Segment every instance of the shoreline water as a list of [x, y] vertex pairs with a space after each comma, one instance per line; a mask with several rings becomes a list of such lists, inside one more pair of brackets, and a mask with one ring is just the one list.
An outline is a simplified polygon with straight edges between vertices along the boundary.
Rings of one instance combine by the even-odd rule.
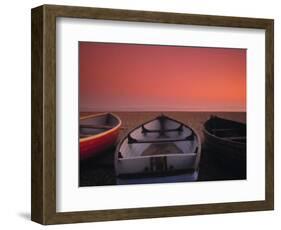
[[[158, 111], [152, 112], [112, 112], [121, 118], [122, 124], [122, 130], [119, 136], [119, 139], [123, 137], [123, 135], [132, 129], [139, 125], [152, 119], [161, 114], [164, 114], [172, 118], [182, 122], [186, 124], [198, 132], [203, 141], [204, 138], [203, 133], [203, 125], [206, 120], [212, 115], [217, 116], [228, 119], [244, 123], [246, 123], [246, 112], [196, 112], [198, 111], [192, 112], [191, 111], [185, 112], [180, 111], [178, 112], [172, 112]], [[80, 117], [81, 117], [93, 114], [104, 113], [102, 112], [80, 112]]]

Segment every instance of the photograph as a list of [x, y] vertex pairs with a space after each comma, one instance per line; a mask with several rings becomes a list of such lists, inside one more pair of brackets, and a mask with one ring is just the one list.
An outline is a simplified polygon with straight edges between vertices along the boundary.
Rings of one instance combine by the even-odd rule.
[[189, 9], [172, 11], [152, 10], [120, 8], [44, 4], [31, 9], [31, 181], [31, 220], [44, 225], [173, 217], [274, 210], [274, 27], [275, 19], [262, 17], [245, 12], [241, 15], [224, 13], [218, 14], [205, 11], [198, 14]]
[[232, 180], [247, 180], [246, 154], [246, 73], [247, 49], [215, 47], [204, 47], [169, 45], [114, 43], [78, 41], [79, 57], [79, 160], [79, 187], [92, 186], [121, 185], [163, 183]]

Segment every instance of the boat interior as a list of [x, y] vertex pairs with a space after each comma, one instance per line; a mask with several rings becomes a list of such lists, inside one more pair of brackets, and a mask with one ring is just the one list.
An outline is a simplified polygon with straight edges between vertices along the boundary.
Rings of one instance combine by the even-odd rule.
[[218, 117], [211, 117], [205, 124], [205, 129], [212, 134], [223, 139], [227, 139], [235, 142], [246, 143], [246, 126], [245, 124], [234, 121], [229, 120], [220, 118]]
[[111, 129], [118, 125], [119, 121], [116, 117], [109, 113], [106, 114], [103, 114], [97, 115], [83, 119], [84, 118], [80, 119], [79, 130], [80, 134], [80, 138], [83, 138], [99, 134]]
[[192, 129], [178, 122], [168, 118], [164, 116], [160, 116], [154, 120], [144, 124], [131, 132], [127, 136], [124, 140], [120, 148], [119, 158], [131, 158], [143, 156], [160, 155], [180, 154], [187, 153], [195, 153], [198, 146], [198, 141], [196, 136]]

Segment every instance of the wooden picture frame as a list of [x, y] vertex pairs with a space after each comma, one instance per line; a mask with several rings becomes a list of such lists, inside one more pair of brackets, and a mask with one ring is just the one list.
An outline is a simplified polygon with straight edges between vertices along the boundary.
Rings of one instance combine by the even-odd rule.
[[[265, 210], [273, 210], [274, 206], [274, 90], [274, 79], [273, 75], [274, 63], [274, 21], [270, 19], [247, 18], [203, 15], [123, 10], [53, 5], [45, 5], [32, 9], [32, 130], [32, 190], [31, 220], [43, 224], [54, 224], [131, 219], [165, 217], [205, 214], [224, 213]], [[56, 17], [66, 17], [92, 19], [115, 20], [138, 22], [162, 23], [230, 27], [264, 29], [266, 38], [265, 64], [266, 88], [266, 122], [265, 178], [265, 200], [259, 201], [206, 204], [139, 208], [92, 211], [66, 212], [56, 212], [56, 205], [56, 21]]]

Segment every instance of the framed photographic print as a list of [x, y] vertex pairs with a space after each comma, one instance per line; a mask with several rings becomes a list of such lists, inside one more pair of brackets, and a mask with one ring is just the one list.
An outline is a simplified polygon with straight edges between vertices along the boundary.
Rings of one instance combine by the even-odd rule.
[[274, 47], [273, 38], [273, 19], [263, 19], [123, 10], [51, 5], [43, 5], [32, 10], [32, 216], [32, 220], [44, 224], [50, 224], [131, 219], [234, 212], [272, 210], [274, 206], [274, 121], [273, 74]]

